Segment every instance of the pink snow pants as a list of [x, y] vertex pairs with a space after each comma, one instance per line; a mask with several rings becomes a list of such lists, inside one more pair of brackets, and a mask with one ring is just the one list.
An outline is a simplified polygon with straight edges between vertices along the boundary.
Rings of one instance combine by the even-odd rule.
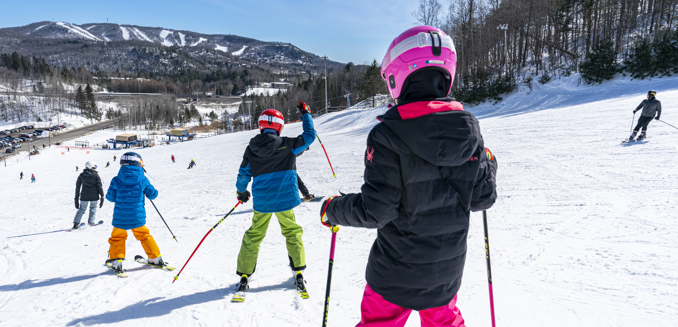
[[[387, 301], [380, 295], [371, 289], [369, 285], [366, 285], [361, 306], [361, 322], [356, 326], [375, 327], [400, 327], [404, 326], [412, 310], [401, 307]], [[464, 320], [459, 310], [456, 306], [457, 295], [451, 301], [447, 306], [437, 307], [419, 311], [422, 327], [436, 327], [440, 326], [451, 327], [465, 327]]]

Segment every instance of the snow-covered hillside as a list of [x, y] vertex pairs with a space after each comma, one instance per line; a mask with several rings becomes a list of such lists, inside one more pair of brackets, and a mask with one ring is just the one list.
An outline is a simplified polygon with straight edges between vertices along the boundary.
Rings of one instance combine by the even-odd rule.
[[[479, 117], [486, 144], [498, 157], [498, 202], [488, 211], [497, 326], [674, 326], [678, 311], [678, 267], [676, 210], [678, 206], [678, 130], [656, 121], [651, 122], [647, 142], [623, 146], [619, 142], [628, 136], [634, 109], [650, 89], [656, 89], [665, 109], [661, 119], [678, 126], [678, 114], [673, 108], [678, 99], [678, 78], [645, 81], [616, 80], [596, 87], [576, 85], [575, 79], [565, 79], [507, 97], [502, 104], [467, 108]], [[107, 256], [113, 205], [107, 201], [96, 215], [105, 225], [72, 232], [63, 231], [72, 223], [76, 165], [83, 167], [86, 160], [96, 160], [106, 189], [119, 166], [111, 160], [125, 152], [109, 150], [85, 151], [50, 149], [26, 162], [0, 167], [0, 227], [0, 326], [121, 326], [144, 325], [181, 326], [316, 326], [321, 325], [331, 232], [319, 223], [319, 203], [303, 203], [295, 209], [298, 222], [303, 226], [308, 268], [305, 273], [311, 298], [301, 301], [295, 293], [279, 225], [271, 222], [245, 304], [229, 303], [239, 277], [235, 276], [236, 259], [244, 231], [251, 225], [252, 202], [242, 205], [209, 235], [175, 284], [171, 281], [175, 274], [148, 268], [127, 259], [128, 279], [118, 279], [102, 265]], [[161, 147], [138, 150], [160, 195], [155, 202], [180, 242], [176, 243], [149, 202], [146, 221], [166, 260], [180, 269], [202, 237], [236, 204], [235, 180], [244, 149], [255, 132], [242, 132]], [[385, 108], [336, 112], [316, 119], [316, 126], [334, 166], [338, 178], [334, 179], [319, 143], [297, 159], [298, 172], [313, 194], [326, 196], [357, 191], [361, 187], [366, 136]], [[359, 321], [366, 262], [376, 231], [343, 227], [338, 233], [328, 325], [353, 326]], [[473, 213], [464, 278], [458, 304], [468, 326], [490, 326], [490, 320], [481, 214]], [[128, 259], [144, 251], [130, 233], [127, 245]], [[294, 136], [302, 132], [300, 123], [286, 125], [283, 135]], [[37, 183], [19, 179], [19, 173], [35, 174]], [[103, 132], [86, 136], [90, 142], [107, 137]], [[413, 313], [406, 326], [419, 326], [417, 314]], [[194, 159], [198, 166], [187, 171], [189, 160]], [[102, 168], [110, 160], [113, 167]]]

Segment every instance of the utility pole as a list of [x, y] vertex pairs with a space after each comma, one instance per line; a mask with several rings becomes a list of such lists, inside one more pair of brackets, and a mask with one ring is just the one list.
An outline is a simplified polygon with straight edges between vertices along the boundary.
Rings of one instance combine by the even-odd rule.
[[324, 59], [325, 67], [324, 77], [325, 83], [325, 112], [327, 115], [328, 111], [328, 103], [329, 103], [327, 95], [327, 73], [326, 60], [329, 58], [326, 56], [321, 57]]
[[252, 101], [245, 101], [245, 104], [246, 102], [248, 106], [249, 120], [249, 128], [251, 131], [252, 127], [252, 123], [251, 106]]
[[504, 46], [505, 44], [505, 55], [504, 53], [505, 59], [504, 68], [508, 71], [507, 67], [508, 65], [508, 60], [507, 41], [507, 34], [508, 24], [503, 24], [498, 26], [497, 25], [497, 29], [502, 30], [504, 31], [505, 39]]

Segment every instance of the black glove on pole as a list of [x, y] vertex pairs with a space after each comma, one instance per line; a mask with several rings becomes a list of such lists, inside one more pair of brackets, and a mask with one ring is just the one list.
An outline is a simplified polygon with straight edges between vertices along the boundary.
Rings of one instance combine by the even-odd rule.
[[175, 240], [178, 244], [178, 241], [176, 237], [173, 233], [164, 219], [155, 205], [153, 201], [149, 199], [152, 204], [165, 224]]
[[243, 192], [237, 192], [237, 199], [241, 202], [246, 203], [249, 199], [251, 195], [249, 191], [247, 190]]

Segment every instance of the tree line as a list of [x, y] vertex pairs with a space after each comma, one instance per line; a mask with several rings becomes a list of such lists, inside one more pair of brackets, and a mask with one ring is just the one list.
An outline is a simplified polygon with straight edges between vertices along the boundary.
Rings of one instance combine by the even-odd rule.
[[[554, 76], [567, 75], [584, 69], [582, 77], [591, 76], [591, 55], [597, 50], [599, 55], [606, 51], [613, 56], [615, 73], [627, 73], [637, 78], [666, 74], [675, 71], [662, 66], [675, 63], [676, 36], [676, 15], [678, 11], [678, 0], [491, 0], [487, 1], [471, 0], [452, 0], [443, 4], [438, 0], [420, 0], [418, 8], [412, 14], [419, 23], [439, 27], [453, 38], [457, 53], [457, 74], [452, 94], [463, 102], [476, 103], [490, 99], [501, 100], [501, 95], [510, 92], [520, 83], [531, 86], [534, 78], [541, 82], [547, 82]], [[593, 83], [601, 78], [597, 77], [584, 80]]]

